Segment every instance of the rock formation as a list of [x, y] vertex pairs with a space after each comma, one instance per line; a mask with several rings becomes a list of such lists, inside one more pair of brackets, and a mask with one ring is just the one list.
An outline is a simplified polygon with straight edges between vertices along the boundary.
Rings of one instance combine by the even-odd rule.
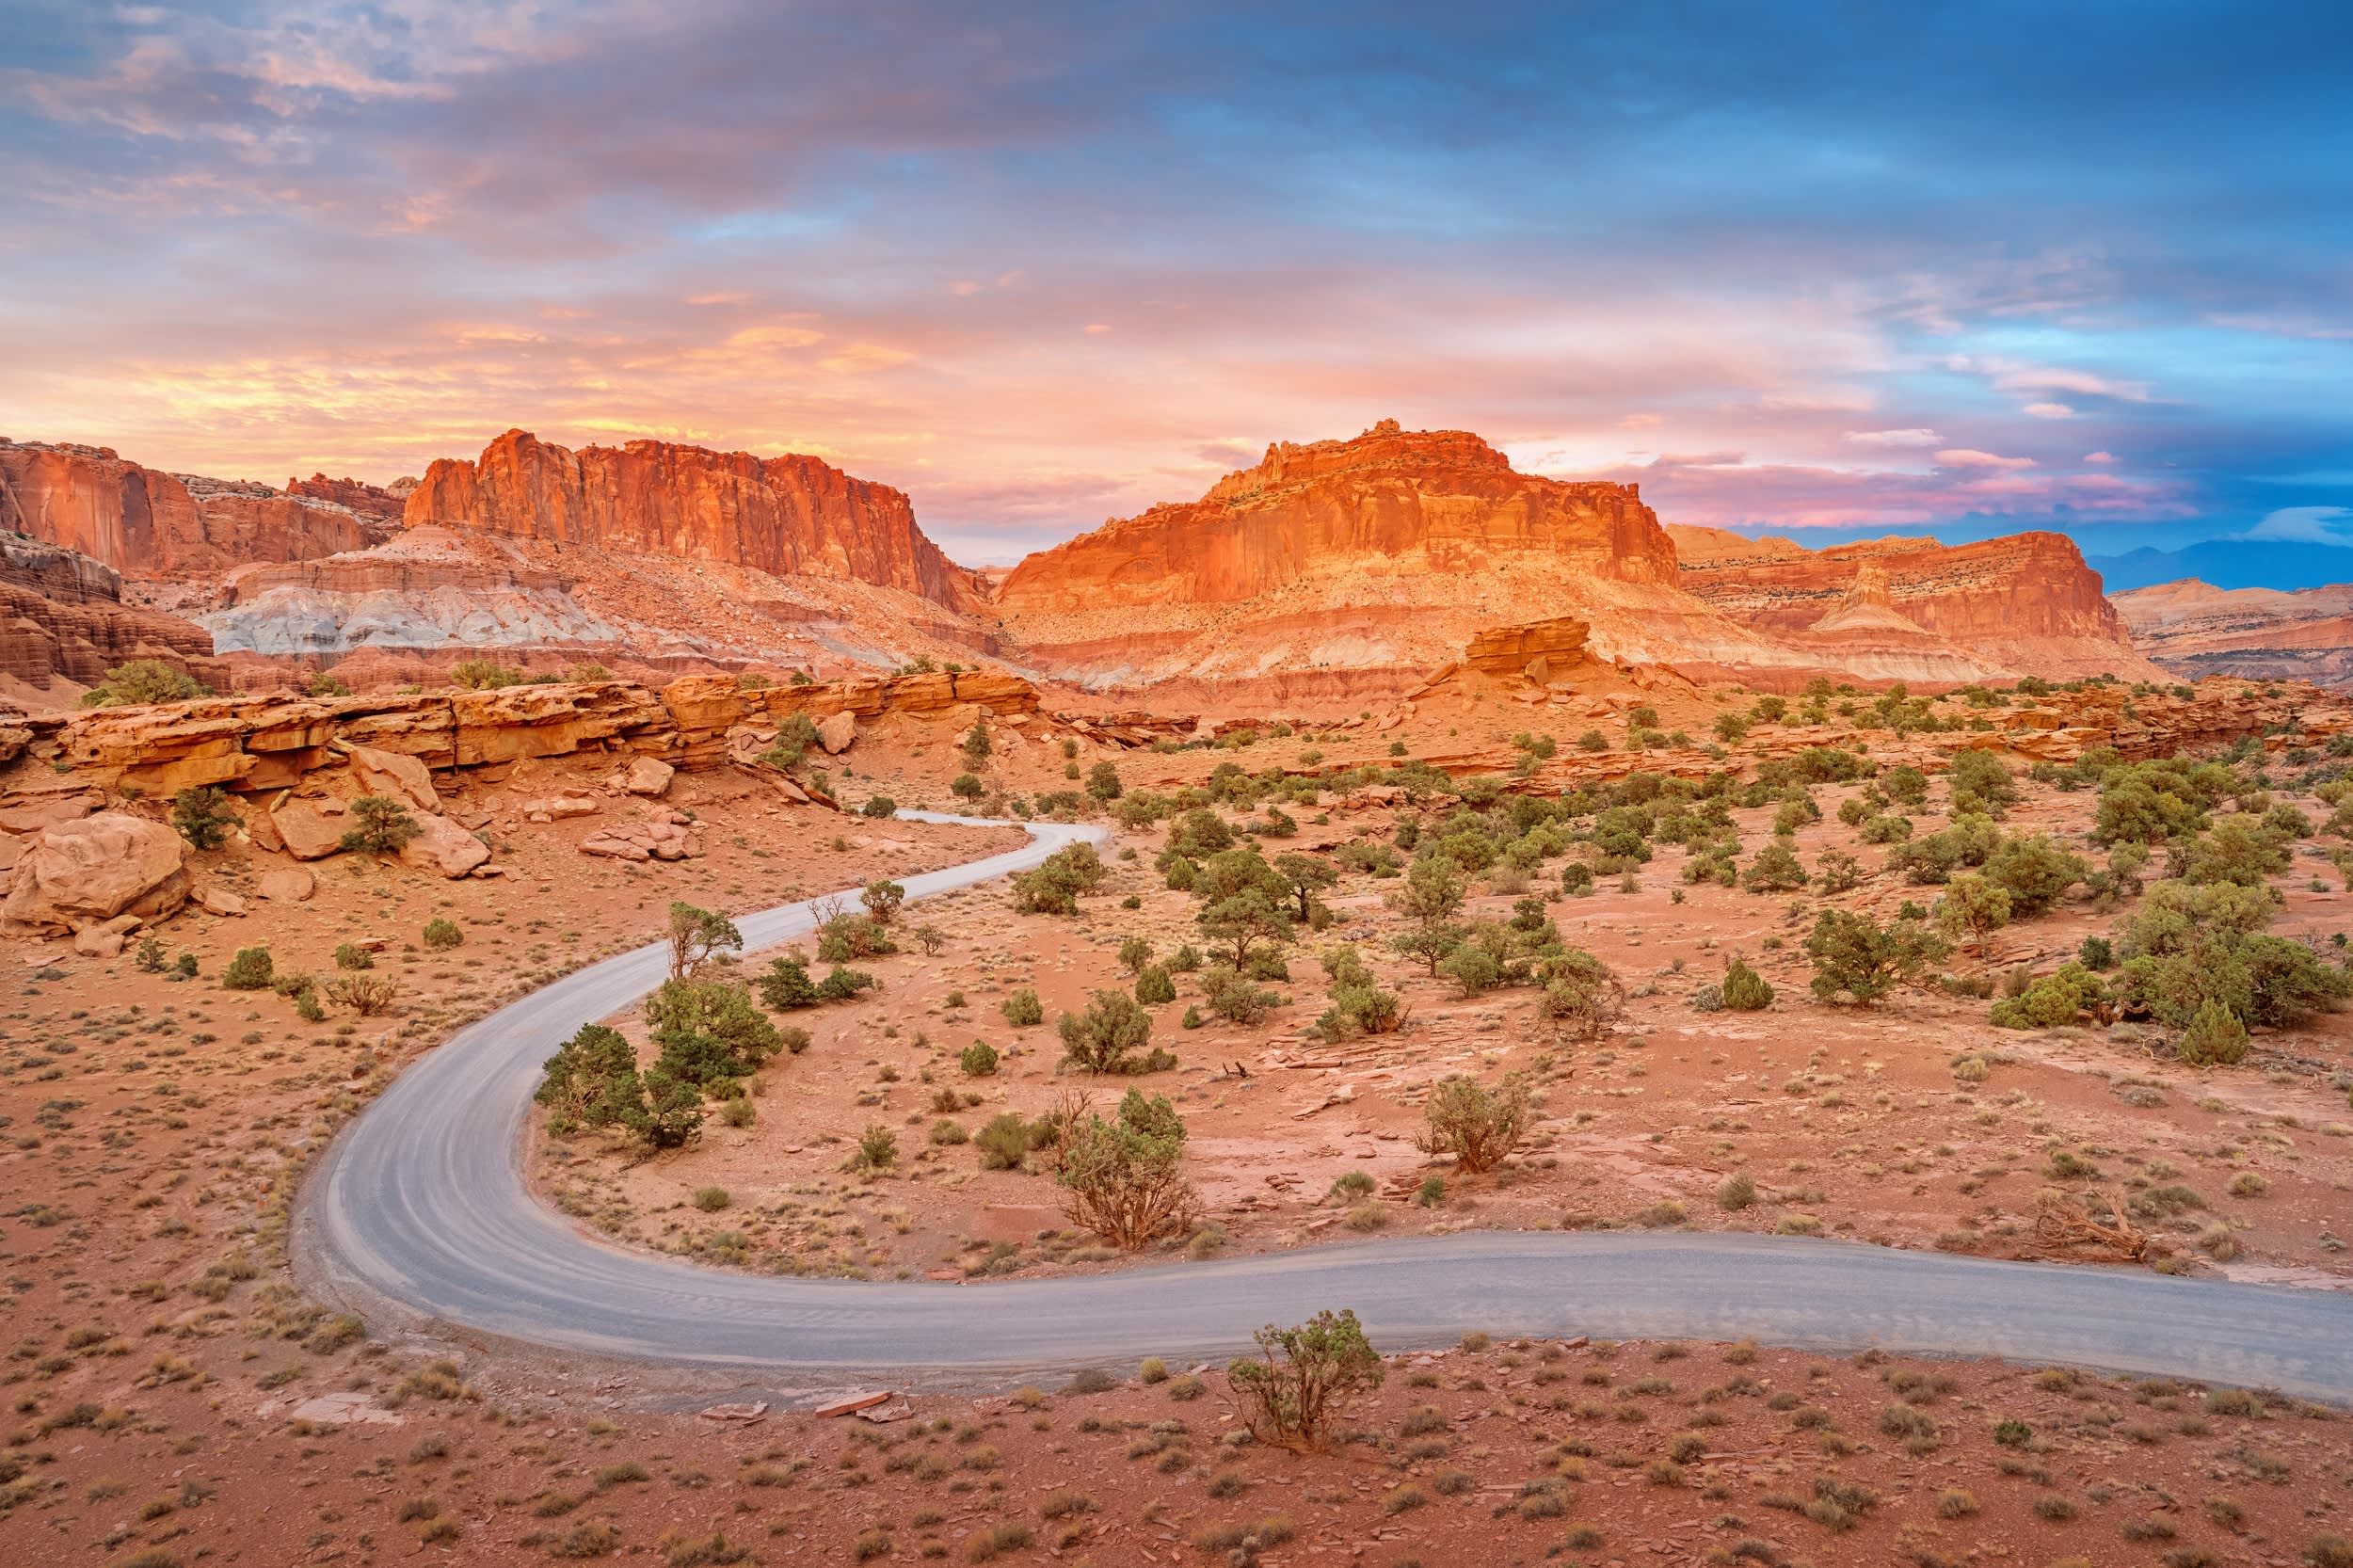
[[653, 440], [571, 450], [511, 429], [490, 443], [477, 461], [436, 460], [407, 501], [404, 522], [474, 528], [566, 546], [584, 545], [744, 566], [782, 576], [801, 574], [853, 580], [904, 590], [957, 610], [976, 608], [982, 597], [977, 577], [951, 564], [920, 530], [907, 496], [884, 485], [854, 478], [812, 456], [790, 456], [769, 458]]
[[2191, 680], [2206, 675], [2231, 675], [2253, 679], [2304, 679], [2331, 687], [2353, 688], [2353, 584], [2291, 591], [2258, 588], [2221, 590], [2191, 578], [2117, 595], [2113, 601], [2142, 652], [2166, 669]]
[[79, 552], [136, 579], [216, 573], [245, 563], [292, 561], [369, 547], [388, 535], [380, 504], [367, 513], [342, 500], [280, 492], [265, 485], [164, 473], [124, 459], [111, 448], [0, 440], [0, 531], [15, 531]]
[[12, 694], [31, 706], [66, 706], [115, 666], [137, 658], [160, 661], [215, 688], [228, 684], [228, 667], [214, 659], [212, 637], [199, 627], [164, 613], [122, 604], [120, 572], [67, 548], [0, 533], [0, 671]]
[[1597, 649], [1643, 657], [1679, 657], [1694, 650], [1770, 658], [1770, 650], [1679, 589], [1674, 548], [1633, 486], [1561, 481], [1515, 472], [1502, 454], [1464, 431], [1409, 432], [1387, 420], [1352, 440], [1271, 446], [1259, 465], [1224, 477], [1196, 503], [1160, 505], [1026, 559], [1000, 587], [1001, 632], [1040, 666], [1096, 684], [1252, 680], [1290, 672], [1424, 671], [1454, 656], [1471, 632], [1543, 609], [1572, 613], [1588, 623]]
[[166, 824], [121, 813], [104, 812], [51, 825], [38, 833], [14, 869], [5, 907], [0, 907], [0, 929], [12, 936], [50, 936], [110, 927], [111, 951], [120, 951], [121, 934], [143, 920], [166, 918], [186, 904], [190, 885], [182, 840]]
[[2033, 674], [2058, 679], [2109, 672], [2134, 679], [2156, 678], [2072, 539], [2037, 531], [1951, 548], [1925, 538], [1886, 537], [1810, 552], [1784, 538], [1753, 540], [1714, 529], [1669, 528], [1679, 554], [1683, 585], [1737, 623], [1772, 638], [1825, 669], [1872, 679], [1946, 683]]

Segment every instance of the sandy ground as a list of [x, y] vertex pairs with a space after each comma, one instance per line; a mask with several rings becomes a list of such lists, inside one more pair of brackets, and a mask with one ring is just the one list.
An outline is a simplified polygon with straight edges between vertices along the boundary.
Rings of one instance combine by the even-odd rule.
[[[696, 1415], [759, 1394], [458, 1345], [389, 1345], [296, 1290], [280, 1256], [286, 1203], [311, 1153], [411, 1055], [553, 971], [649, 935], [673, 897], [734, 911], [992, 852], [1016, 835], [789, 811], [724, 775], [688, 775], [674, 788], [704, 824], [705, 859], [626, 868], [576, 854], [591, 818], [503, 834], [498, 883], [326, 861], [312, 901], [167, 927], [204, 977], [183, 984], [47, 945], [10, 951], [20, 979], [0, 1034], [0, 1222], [14, 1429], [0, 1459], [0, 1563], [535, 1561], [599, 1548], [660, 1562], [920, 1560], [1226, 1563], [1257, 1521], [1256, 1561], [1405, 1564], [1674, 1561], [2290, 1563], [2347, 1523], [2353, 1456], [2341, 1418], [2237, 1393], [1972, 1366], [1874, 1365], [1718, 1348], [1505, 1346], [1398, 1362], [1331, 1453], [1305, 1458], [1241, 1445], [1221, 1373], [1148, 1384], [1124, 1365], [1102, 1394], [923, 1396], [888, 1425], [769, 1409], [751, 1420]], [[2348, 1014], [2259, 1039], [2246, 1066], [2200, 1074], [2151, 1055], [2148, 1031], [1995, 1032], [1981, 1003], [1918, 990], [1869, 1014], [1811, 1003], [1790, 897], [1681, 884], [1681, 851], [1662, 850], [1637, 886], [1549, 904], [1566, 936], [1604, 956], [1636, 994], [1609, 1036], [1555, 1042], [1517, 990], [1462, 1000], [1383, 952], [1382, 884], [1353, 876], [1331, 894], [1344, 936], [1412, 1000], [1412, 1028], [1333, 1050], [1301, 1037], [1324, 1002], [1314, 960], [1295, 952], [1288, 1003], [1259, 1027], [1178, 1028], [1193, 979], [1154, 1025], [1181, 1065], [1142, 1083], [1178, 1101], [1218, 1251], [1270, 1251], [1357, 1233], [1328, 1188], [1345, 1172], [1372, 1175], [1385, 1230], [1639, 1223], [1829, 1231], [1892, 1244], [2017, 1254], [2052, 1150], [2074, 1150], [2121, 1184], [2188, 1184], [2207, 1207], [2163, 1225], [2189, 1268], [2333, 1286], [2345, 1280]], [[946, 945], [878, 959], [872, 1000], [794, 1016], [815, 1043], [763, 1076], [755, 1123], [650, 1161], [582, 1139], [540, 1143], [536, 1173], [586, 1227], [722, 1266], [885, 1275], [1037, 1273], [1119, 1266], [1060, 1214], [1050, 1176], [981, 1171], [969, 1144], [932, 1144], [933, 1096], [952, 1088], [968, 1130], [1005, 1106], [1034, 1113], [1064, 1090], [1051, 1018], [1115, 980], [1118, 939], [1143, 934], [1165, 951], [1189, 933], [1192, 900], [1159, 887], [1146, 832], [1074, 920], [1015, 916], [993, 887], [924, 907]], [[1417, 1207], [1419, 1091], [1447, 1069], [1541, 1078], [1545, 1116], [1523, 1160]], [[1131, 787], [1199, 780], [1215, 764], [1385, 761], [1395, 740], [1420, 757], [1496, 756], [1530, 715], [1501, 705], [1429, 706], [1398, 731], [1116, 759]], [[216, 988], [230, 953], [266, 939], [280, 968], [332, 972], [338, 944], [374, 939], [405, 1000], [392, 1019], [301, 1021], [281, 998]], [[834, 771], [845, 795], [946, 805], [952, 737], [864, 740]], [[2078, 902], [1998, 936], [1984, 967], [2056, 959], [2112, 920]], [[1782, 991], [1764, 1015], [1697, 1014], [1687, 998], [1737, 951]], [[2334, 869], [2299, 858], [2277, 930], [2327, 935], [2346, 925]], [[1067, 787], [1058, 744], [1002, 745], [984, 771], [1006, 790]], [[876, 1120], [896, 1128], [904, 1159], [879, 1180], [840, 1171], [847, 1140]], [[1842, 1477], [1877, 1499], [1843, 1531], [1783, 1507]], [[2007, 826], [2081, 832], [2093, 798], [2032, 789]], [[1391, 832], [1386, 806], [1310, 822], [1283, 849]], [[255, 857], [240, 847], [203, 858], [199, 874], [250, 892]], [[978, 1037], [1008, 1052], [999, 1076], [967, 1080], [953, 1055]], [[1040, 991], [1048, 1022], [1016, 1031], [998, 1009], [1016, 985]], [[1952, 1057], [1986, 1046], [2008, 1057], [1982, 1084], [1956, 1080]], [[1764, 1201], [1725, 1211], [1713, 1193], [1736, 1169], [1753, 1173]], [[1800, 857], [1844, 841], [1831, 788]], [[437, 955], [418, 941], [430, 916], [457, 920], [467, 943]], [[1930, 894], [1880, 881], [1840, 901], [1870, 908]], [[2191, 1243], [2220, 1222], [2240, 1249], [2223, 1264]], [[1750, 852], [1768, 840], [1761, 810], [1740, 814]], [[2024, 1448], [1995, 1442], [1995, 1421], [2028, 1424]]]

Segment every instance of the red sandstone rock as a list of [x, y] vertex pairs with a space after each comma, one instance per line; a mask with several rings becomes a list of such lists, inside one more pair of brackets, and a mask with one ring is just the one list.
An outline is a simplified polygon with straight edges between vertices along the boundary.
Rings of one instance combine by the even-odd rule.
[[[56, 699], [63, 707], [78, 689], [97, 685], [111, 668], [135, 659], [154, 659], [214, 687], [228, 684], [228, 667], [213, 659], [213, 637], [201, 629], [174, 616], [121, 603], [121, 573], [72, 550], [39, 540], [0, 534], [0, 674], [46, 694], [60, 680], [73, 683]], [[0, 503], [0, 519], [8, 509]]]
[[2337, 584], [2290, 592], [2259, 588], [2221, 590], [2194, 579], [2152, 586], [2116, 596], [2113, 601], [2143, 652], [2167, 670], [2192, 680], [2207, 675], [2229, 675], [2250, 679], [2305, 679], [2338, 688], [2353, 686], [2353, 585]]
[[631, 762], [621, 785], [629, 794], [645, 797], [660, 797], [668, 792], [675, 771], [670, 765], [652, 757], [639, 756]]
[[406, 865], [432, 871], [447, 878], [462, 877], [487, 863], [491, 853], [482, 840], [447, 818], [428, 812], [415, 813], [419, 833], [402, 845], [398, 855]]
[[2152, 680], [2158, 675], [2134, 648], [2126, 628], [2072, 539], [2036, 531], [1950, 548], [1924, 538], [1887, 537], [1809, 552], [1785, 539], [1750, 540], [1720, 530], [1678, 527], [1668, 530], [1679, 551], [1683, 584], [1734, 621], [1775, 638], [1826, 668], [1871, 679], [1953, 681], [2030, 674], [2058, 679], [2104, 672]]
[[552, 541], [738, 564], [775, 573], [844, 578], [903, 589], [953, 608], [977, 608], [983, 595], [974, 575], [951, 564], [920, 530], [906, 496], [888, 487], [852, 477], [812, 456], [769, 458], [651, 440], [570, 450], [512, 429], [490, 443], [475, 463], [443, 458], [432, 464], [405, 506], [406, 525], [441, 523]]
[[5, 908], [0, 908], [0, 929], [19, 936], [61, 935], [124, 916], [153, 921], [176, 912], [188, 901], [190, 884], [182, 839], [166, 824], [121, 813], [104, 812], [43, 828], [15, 871]]
[[1481, 627], [1526, 622], [1539, 606], [1586, 620], [1601, 651], [1650, 658], [1767, 655], [1769, 648], [1680, 590], [1673, 545], [1634, 486], [1565, 482], [1516, 472], [1503, 455], [1464, 431], [1407, 432], [1386, 420], [1353, 440], [1271, 447], [1259, 466], [1224, 477], [1195, 503], [1157, 506], [1023, 561], [998, 591], [1003, 632], [1032, 663], [1098, 685], [1283, 680], [1282, 700], [1396, 694], [1453, 655]]
[[162, 473], [124, 459], [108, 448], [0, 440], [0, 527], [67, 547], [133, 576], [149, 577], [218, 571], [253, 561], [289, 561], [366, 548], [387, 536], [383, 523], [343, 504], [308, 495], [283, 495], [264, 485]]

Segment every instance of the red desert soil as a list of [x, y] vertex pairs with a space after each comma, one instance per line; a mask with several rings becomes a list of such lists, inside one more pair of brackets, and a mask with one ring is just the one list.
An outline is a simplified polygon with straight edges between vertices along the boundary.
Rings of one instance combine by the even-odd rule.
[[[390, 1342], [296, 1288], [283, 1259], [285, 1209], [310, 1155], [416, 1051], [562, 967], [650, 934], [674, 898], [732, 912], [987, 854], [1020, 837], [784, 808], [765, 787], [726, 770], [678, 776], [666, 804], [696, 812], [708, 856], [676, 864], [590, 862], [571, 846], [598, 818], [518, 826], [500, 842], [501, 882], [447, 881], [347, 856], [320, 863], [312, 900], [167, 925], [202, 977], [181, 983], [53, 943], [16, 946], [23, 981], [0, 1034], [0, 1186], [16, 1427], [0, 1458], [0, 1563], [534, 1561], [610, 1554], [664, 1562], [1027, 1561], [1190, 1563], [1889, 1562], [2290, 1563], [2347, 1523], [2353, 1452], [2337, 1414], [2233, 1389], [1717, 1346], [1505, 1344], [1392, 1360], [1380, 1394], [1345, 1413], [1332, 1451], [1305, 1457], [1241, 1442], [1222, 1371], [1113, 1366], [1104, 1392], [926, 1391], [881, 1423], [756, 1405], [765, 1395], [685, 1375], [594, 1368], [462, 1342]], [[1199, 976], [1152, 1014], [1180, 1066], [1136, 1081], [1176, 1102], [1212, 1229], [1181, 1244], [1193, 1255], [1300, 1246], [1371, 1229], [1627, 1224], [1836, 1232], [1895, 1245], [2026, 1252], [2040, 1187], [2192, 1188], [2205, 1207], [2152, 1222], [2167, 1267], [2339, 1285], [2345, 1210], [2347, 1015], [2259, 1034], [2246, 1064], [2199, 1072], [2155, 1055], [2155, 1029], [1993, 1030], [1981, 1001], [1916, 986], [1870, 1013], [1815, 1004], [1799, 948], [1814, 909], [1934, 898], [1885, 873], [1833, 898], [1683, 882], [1684, 851], [1662, 844], [1633, 882], [1561, 897], [1556, 859], [1529, 876], [1564, 936], [1609, 963], [1631, 995], [1607, 1033], [1555, 1039], [1522, 987], [1464, 998], [1386, 950], [1388, 882], [1352, 872], [1327, 893], [1336, 923], [1289, 953], [1289, 1000], [1258, 1026], [1178, 1027]], [[1064, 1089], [1051, 1019], [1114, 984], [1120, 937], [1196, 941], [1193, 902], [1152, 870], [1165, 826], [1116, 836], [1107, 881], [1070, 917], [1014, 915], [1000, 886], [906, 911], [945, 942], [864, 962], [884, 983], [867, 1000], [787, 1015], [815, 1040], [762, 1075], [747, 1128], [712, 1118], [699, 1146], [646, 1160], [586, 1136], [538, 1144], [542, 1179], [586, 1224], [725, 1266], [888, 1274], [1045, 1272], [1115, 1266], [1060, 1213], [1051, 1176], [982, 1171], [969, 1144], [931, 1142], [934, 1123], [1039, 1109]], [[1064, 770], [1113, 759], [1129, 791], [1199, 784], [1221, 763], [1314, 771], [1433, 758], [1465, 776], [1509, 772], [1516, 731], [1557, 735], [1542, 782], [1714, 763], [1695, 744], [1629, 755], [1625, 713], [1643, 700], [1693, 735], [1746, 696], [1600, 685], [1570, 706], [1531, 707], [1474, 684], [1426, 696], [1389, 728], [1253, 728], [1213, 749], [1128, 752], [1006, 736], [981, 770], [993, 797], [1073, 787]], [[1460, 1178], [1416, 1149], [1422, 1090], [1444, 1070], [1529, 1073], [1544, 1102], [1530, 1146], [1498, 1174]], [[336, 947], [382, 940], [373, 962], [404, 987], [397, 1018], [303, 1023], [280, 997], [217, 989], [231, 953], [266, 940], [280, 968], [334, 972]], [[965, 762], [949, 733], [880, 724], [829, 766], [844, 797], [940, 805]], [[1408, 1030], [1329, 1047], [1302, 1033], [1325, 1005], [1313, 947], [1345, 938], [1412, 1004]], [[1447, 811], [1372, 784], [1287, 806], [1299, 828], [1268, 853], [1379, 840]], [[2054, 963], [2129, 911], [2093, 909], [2082, 891], [1945, 966], [1965, 976]], [[1857, 711], [1815, 727], [1763, 726], [1734, 758], [1859, 742], [1882, 764], [1943, 765], [1934, 737], [1869, 729]], [[2320, 938], [2341, 930], [2342, 876], [2317, 839], [2298, 844], [2274, 931]], [[2096, 796], [2024, 781], [2001, 830], [2080, 837]], [[1689, 995], [1740, 952], [1779, 990], [1765, 1013], [1697, 1013]], [[1833, 847], [1880, 864], [1837, 818], [1845, 785], [1814, 789], [1822, 816], [1794, 836], [1808, 871]], [[904, 1159], [881, 1176], [842, 1171], [850, 1141], [874, 1121], [896, 1128]], [[250, 884], [259, 859], [242, 846], [197, 856], [199, 882]], [[977, 1036], [1009, 1051], [999, 1075], [967, 1080], [954, 1055]], [[999, 1005], [1018, 985], [1041, 992], [1047, 1023], [1016, 1031]], [[546, 763], [529, 793], [601, 780], [585, 763]], [[1771, 840], [1761, 806], [1736, 811], [1745, 862]], [[434, 954], [419, 939], [428, 917], [456, 920], [465, 945]], [[1488, 872], [1472, 912], [1508, 916], [1518, 894]], [[1922, 835], [1947, 820], [1942, 778], [1912, 818]], [[1750, 1171], [1760, 1201], [1719, 1208], [1725, 1176]], [[1327, 1201], [1336, 1177], [1371, 1174], [1370, 1200]], [[516, 781], [443, 789], [468, 808]], [[1991, 1052], [1983, 1082], [1955, 1077], [1963, 1052]], [[1426, 1174], [1446, 1176], [1434, 1207], [1409, 1202]], [[944, 1089], [982, 1103], [935, 1113]]]

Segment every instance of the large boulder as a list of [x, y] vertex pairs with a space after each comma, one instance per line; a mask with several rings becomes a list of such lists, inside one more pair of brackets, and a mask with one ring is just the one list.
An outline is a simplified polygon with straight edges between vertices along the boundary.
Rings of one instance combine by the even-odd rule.
[[346, 749], [355, 777], [363, 794], [394, 798], [420, 812], [439, 813], [442, 806], [426, 765], [416, 757], [353, 744]]
[[420, 832], [402, 846], [398, 854], [405, 864], [436, 872], [447, 878], [463, 877], [490, 859], [490, 850], [482, 840], [448, 818], [430, 813], [418, 813], [416, 819]]
[[856, 736], [856, 723], [855, 715], [845, 711], [827, 715], [816, 725], [818, 740], [828, 755], [838, 755], [849, 748]]
[[267, 814], [277, 835], [289, 854], [298, 860], [314, 860], [335, 854], [342, 848], [342, 838], [346, 828], [339, 817], [330, 816], [310, 801], [289, 800], [273, 807]]
[[45, 827], [38, 836], [16, 870], [5, 907], [0, 909], [0, 931], [18, 936], [62, 936], [127, 914], [149, 921], [174, 914], [186, 904], [190, 889], [184, 840], [166, 824], [118, 812], [104, 812]]
[[316, 887], [316, 875], [305, 866], [276, 867], [264, 872], [258, 881], [257, 891], [261, 897], [277, 902], [306, 902], [313, 896]]
[[623, 778], [623, 787], [631, 795], [657, 798], [666, 793], [671, 784], [675, 771], [671, 765], [655, 758], [641, 755], [632, 760]]

